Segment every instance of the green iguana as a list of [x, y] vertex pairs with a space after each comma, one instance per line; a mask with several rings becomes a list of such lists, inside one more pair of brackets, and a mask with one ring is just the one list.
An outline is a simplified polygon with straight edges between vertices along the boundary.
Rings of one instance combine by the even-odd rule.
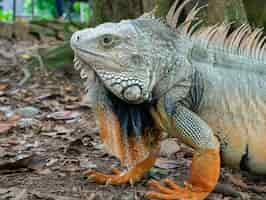
[[190, 199], [199, 200], [204, 199], [214, 188], [218, 180], [220, 171], [220, 157], [225, 164], [234, 168], [244, 169], [257, 174], [266, 174], [266, 120], [266, 73], [265, 38], [261, 29], [252, 30], [249, 25], [242, 25], [234, 31], [228, 23], [207, 27], [202, 26], [196, 16], [201, 8], [194, 7], [184, 21], [179, 26], [181, 11], [190, 0], [182, 1], [176, 0], [166, 18], [166, 22], [151, 16], [143, 16], [134, 20], [125, 20], [118, 23], [108, 23], [74, 33], [71, 39], [71, 45], [75, 53], [75, 69], [80, 70], [81, 77], [87, 79], [86, 86], [90, 86], [93, 74], [93, 89], [92, 93], [95, 110], [99, 125], [101, 138], [108, 151], [120, 159], [122, 164], [128, 167], [127, 171], [121, 172], [117, 169], [113, 169], [113, 176], [94, 171], [87, 172], [87, 176], [99, 183], [119, 184], [136, 182], [152, 167], [158, 154], [162, 132], [166, 132], [172, 137], [177, 137], [184, 143], [195, 149], [191, 166], [190, 177], [183, 187], [177, 185], [171, 180], [164, 180], [165, 186], [160, 185], [158, 181], [151, 181], [150, 185], [157, 191], [148, 192], [147, 197], [151, 199], [181, 199], [186, 200]]

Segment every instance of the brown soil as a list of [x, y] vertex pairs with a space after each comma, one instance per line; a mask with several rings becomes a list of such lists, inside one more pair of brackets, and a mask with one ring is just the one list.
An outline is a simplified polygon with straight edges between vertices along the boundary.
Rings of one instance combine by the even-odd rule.
[[[119, 166], [119, 161], [105, 152], [99, 140], [98, 132], [91, 107], [83, 104], [83, 92], [78, 75], [72, 72], [66, 77], [64, 70], [51, 72], [47, 76], [37, 67], [29, 82], [22, 87], [18, 87], [17, 83], [21, 80], [23, 75], [22, 71], [23, 63], [14, 59], [17, 52], [33, 45], [28, 42], [16, 43], [0, 39], [0, 121], [5, 122], [15, 109], [31, 106], [39, 110], [38, 114], [34, 115], [27, 111], [22, 118], [16, 125], [7, 131], [0, 131], [0, 200], [97, 200], [124, 200], [145, 199], [143, 194], [150, 189], [145, 185], [151, 178], [161, 180], [167, 177], [173, 179], [181, 184], [187, 176], [191, 158], [191, 150], [184, 147], [169, 157], [168, 160], [178, 161], [174, 169], [153, 168], [149, 174], [139, 183], [134, 186], [126, 185], [120, 186], [98, 185], [85, 179], [82, 174], [89, 168], [96, 168], [101, 171], [109, 173], [112, 166]], [[207, 198], [210, 200], [251, 199], [266, 199], [266, 182], [263, 178], [251, 176], [244, 173], [235, 172], [222, 168], [220, 183], [224, 184], [220, 193], [214, 192]], [[231, 195], [239, 195], [242, 197], [235, 197]], [[226, 195], [227, 191], [231, 194]]]

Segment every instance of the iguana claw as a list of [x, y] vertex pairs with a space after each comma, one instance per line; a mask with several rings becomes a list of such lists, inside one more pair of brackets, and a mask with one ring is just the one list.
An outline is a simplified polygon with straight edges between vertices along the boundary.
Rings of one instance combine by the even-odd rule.
[[152, 167], [156, 159], [159, 148], [157, 147], [155, 151], [155, 152], [150, 153], [150, 155], [145, 159], [131, 168], [127, 171], [123, 172], [115, 168], [112, 169], [113, 175], [109, 175], [98, 172], [94, 170], [90, 170], [86, 172], [85, 173], [85, 177], [86, 175], [89, 179], [101, 184], [107, 184], [118, 185], [128, 183], [133, 184], [141, 179], [146, 172]]
[[86, 175], [89, 179], [101, 184], [107, 184], [118, 185], [126, 183], [128, 183], [132, 182], [130, 177], [128, 173], [124, 173], [119, 170], [115, 168], [112, 169], [113, 174], [112, 175], [108, 175], [100, 172], [98, 172], [94, 170], [90, 170], [86, 172], [85, 173], [85, 177]]
[[179, 186], [172, 181], [168, 179], [167, 179], [163, 182], [168, 186], [163, 186], [157, 181], [155, 181], [153, 180], [148, 183], [150, 187], [159, 192], [149, 192], [146, 194], [147, 198], [151, 199], [168, 200], [202, 200], [202, 195], [206, 196], [202, 193], [202, 194], [199, 192], [195, 192], [193, 191], [188, 187], [183, 188]]

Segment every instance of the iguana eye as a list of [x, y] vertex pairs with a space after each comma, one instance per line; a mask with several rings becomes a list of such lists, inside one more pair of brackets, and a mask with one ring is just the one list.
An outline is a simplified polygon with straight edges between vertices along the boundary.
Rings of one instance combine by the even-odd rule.
[[115, 44], [115, 39], [112, 35], [108, 34], [105, 35], [104, 34], [100, 40], [100, 44], [105, 48], [110, 48], [114, 46]]

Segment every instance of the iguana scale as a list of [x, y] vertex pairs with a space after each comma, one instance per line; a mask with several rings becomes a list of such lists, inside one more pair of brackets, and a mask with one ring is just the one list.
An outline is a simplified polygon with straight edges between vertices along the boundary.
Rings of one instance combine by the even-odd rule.
[[89, 171], [86, 175], [100, 183], [119, 184], [138, 181], [153, 165], [158, 154], [162, 132], [166, 132], [172, 137], [176, 137], [186, 144], [194, 148], [195, 152], [192, 160], [190, 176], [184, 187], [180, 187], [170, 180], [164, 180], [167, 187], [160, 185], [156, 180], [149, 183], [158, 192], [148, 192], [147, 197], [151, 199], [161, 199], [165, 200], [176, 199], [189, 199], [200, 200], [205, 198], [214, 188], [218, 180], [220, 171], [220, 157], [225, 164], [234, 168], [241, 168], [257, 174], [266, 174], [266, 121], [266, 69], [265, 38], [261, 29], [252, 30], [249, 25], [243, 25], [233, 31], [230, 24], [223, 24], [206, 27], [200, 25], [201, 21], [197, 19], [197, 13], [202, 9], [196, 7], [191, 10], [184, 22], [178, 25], [183, 8], [190, 0], [182, 1], [176, 0], [166, 18], [166, 23], [152, 16], [143, 16], [134, 20], [125, 20], [118, 23], [108, 23], [92, 28], [76, 32], [71, 39], [71, 45], [75, 53], [75, 68], [81, 71], [81, 77], [87, 79], [86, 86], [93, 84], [92, 94], [95, 110], [99, 125], [101, 138], [110, 153], [118, 157], [124, 165], [128, 166], [128, 171], [124, 172], [114, 169], [114, 175], [108, 175], [93, 171]]

